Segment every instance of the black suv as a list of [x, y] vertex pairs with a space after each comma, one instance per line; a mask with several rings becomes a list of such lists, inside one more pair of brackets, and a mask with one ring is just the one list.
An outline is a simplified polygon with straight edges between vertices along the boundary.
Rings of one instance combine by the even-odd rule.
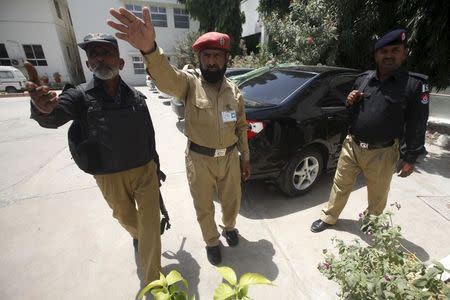
[[252, 168], [252, 179], [270, 179], [277, 182], [284, 193], [290, 196], [298, 195], [306, 192], [311, 189], [318, 180], [323, 171], [336, 168], [342, 142], [347, 130], [348, 119], [345, 104], [345, 100], [357, 76], [359, 71], [351, 69], [323, 66], [290, 66], [264, 67], [234, 78], [244, 96], [246, 109], [246, 115], [249, 125], [248, 135]]

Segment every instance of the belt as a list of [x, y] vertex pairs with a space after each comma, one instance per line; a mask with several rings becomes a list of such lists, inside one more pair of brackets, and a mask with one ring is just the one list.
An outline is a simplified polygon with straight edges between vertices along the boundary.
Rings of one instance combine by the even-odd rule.
[[197, 153], [208, 156], [215, 157], [220, 157], [224, 156], [230, 152], [232, 150], [233, 150], [236, 144], [234, 144], [226, 148], [220, 149], [216, 149], [202, 146], [194, 143], [195, 142], [190, 141], [190, 144], [189, 149]]
[[395, 140], [391, 140], [383, 142], [371, 143], [363, 142], [353, 135], [351, 135], [352, 138], [354, 142], [358, 144], [361, 148], [372, 150], [373, 149], [379, 149], [391, 146], [395, 143]]

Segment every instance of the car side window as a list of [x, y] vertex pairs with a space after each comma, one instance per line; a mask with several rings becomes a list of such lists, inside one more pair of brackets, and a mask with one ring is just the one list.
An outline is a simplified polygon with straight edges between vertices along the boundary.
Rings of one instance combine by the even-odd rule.
[[327, 95], [323, 98], [320, 104], [321, 107], [346, 106], [345, 105], [346, 98], [352, 87], [357, 77], [357, 74], [340, 74], [331, 79], [329, 83], [329, 87]]
[[14, 78], [13, 73], [10, 71], [0, 71], [0, 78], [11, 79], [9, 78]]

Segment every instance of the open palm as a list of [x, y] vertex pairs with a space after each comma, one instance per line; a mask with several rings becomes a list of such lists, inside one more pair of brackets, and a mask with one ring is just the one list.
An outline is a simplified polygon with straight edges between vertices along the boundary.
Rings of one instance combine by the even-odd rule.
[[144, 7], [142, 10], [143, 16], [143, 20], [137, 17], [127, 9], [121, 7], [118, 9], [111, 9], [110, 14], [120, 22], [118, 23], [108, 20], [107, 24], [118, 31], [116, 34], [117, 38], [127, 41], [134, 47], [146, 53], [151, 51], [154, 47], [155, 37], [155, 32], [154, 27], [151, 21], [150, 13], [148, 7]]

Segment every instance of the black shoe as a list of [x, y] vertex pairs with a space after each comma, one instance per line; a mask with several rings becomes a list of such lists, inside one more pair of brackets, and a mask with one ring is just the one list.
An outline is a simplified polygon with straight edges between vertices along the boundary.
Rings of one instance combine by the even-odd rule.
[[319, 219], [319, 220], [314, 221], [311, 226], [310, 230], [315, 233], [317, 233], [329, 228], [330, 227], [334, 225], [330, 224], [329, 224]]
[[237, 246], [239, 242], [239, 237], [237, 228], [232, 230], [226, 231], [225, 230], [223, 234], [229, 246], [232, 247]]
[[138, 239], [133, 239], [133, 245], [136, 250], [138, 249]]
[[220, 246], [218, 245], [216, 246], [207, 246], [206, 248], [208, 261], [213, 265], [217, 265], [221, 263], [222, 260]]

